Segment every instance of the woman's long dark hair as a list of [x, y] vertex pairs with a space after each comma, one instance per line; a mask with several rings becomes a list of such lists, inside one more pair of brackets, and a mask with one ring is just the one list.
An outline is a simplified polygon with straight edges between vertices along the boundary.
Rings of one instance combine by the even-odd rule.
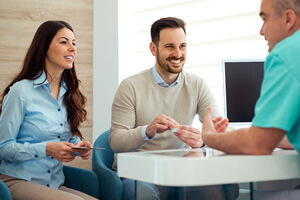
[[[23, 63], [21, 72], [17, 75], [9, 85], [5, 88], [0, 101], [0, 116], [2, 111], [2, 104], [4, 96], [9, 92], [11, 86], [15, 83], [23, 79], [34, 80], [41, 76], [43, 70], [47, 74], [45, 63], [45, 59], [47, 54], [48, 49], [53, 38], [59, 30], [63, 28], [67, 28], [73, 32], [72, 27], [67, 23], [63, 21], [46, 21], [40, 26], [35, 34], [31, 44], [28, 50]], [[65, 69], [62, 76], [67, 86], [67, 91], [64, 96], [64, 103], [66, 107], [68, 115], [68, 122], [71, 128], [72, 134], [82, 139], [83, 137], [79, 129], [79, 125], [87, 119], [87, 113], [84, 107], [86, 103], [86, 98], [81, 92], [79, 88], [80, 81], [77, 77], [75, 66], [74, 61], [72, 69]]]

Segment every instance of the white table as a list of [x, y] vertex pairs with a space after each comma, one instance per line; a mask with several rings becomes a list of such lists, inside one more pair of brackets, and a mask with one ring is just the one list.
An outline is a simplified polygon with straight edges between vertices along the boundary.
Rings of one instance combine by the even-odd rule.
[[[265, 181], [300, 178], [300, 156], [293, 150], [275, 150], [272, 155], [228, 155], [216, 150], [207, 148], [203, 149], [197, 149], [169, 150], [142, 152], [118, 153], [118, 176], [135, 180], [142, 181], [164, 186], [180, 186], [184, 187], [193, 186], [211, 185], [233, 183]], [[196, 157], [185, 157], [188, 153], [196, 155]]]

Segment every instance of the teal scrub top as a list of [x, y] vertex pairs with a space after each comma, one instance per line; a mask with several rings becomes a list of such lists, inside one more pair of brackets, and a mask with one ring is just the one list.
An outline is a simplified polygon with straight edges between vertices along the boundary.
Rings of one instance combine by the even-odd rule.
[[264, 70], [264, 77], [262, 85], [260, 97], [257, 102], [255, 108], [255, 115], [253, 119], [252, 125], [257, 127], [268, 128], [278, 128], [286, 131], [288, 139], [297, 152], [300, 153], [300, 29], [297, 32], [278, 43], [270, 53], [266, 59]]

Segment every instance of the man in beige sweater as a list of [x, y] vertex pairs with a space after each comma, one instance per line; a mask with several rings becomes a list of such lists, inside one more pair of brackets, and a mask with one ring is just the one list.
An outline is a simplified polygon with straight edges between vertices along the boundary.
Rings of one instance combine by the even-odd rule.
[[[183, 66], [186, 60], [186, 48], [187, 50], [185, 24], [181, 19], [171, 17], [160, 19], [153, 23], [151, 30], [152, 41], [150, 45], [151, 54], [156, 57], [156, 62], [154, 67], [141, 72], [122, 81], [116, 93], [112, 107], [112, 116], [110, 138], [110, 144], [112, 149], [115, 153], [124, 152], [158, 150], [168, 149], [193, 148], [198, 148], [204, 146], [199, 129], [191, 127], [194, 118], [198, 113], [201, 123], [208, 107], [214, 108], [213, 112], [215, 127], [220, 132], [224, 131], [228, 125], [228, 119], [222, 120], [222, 117], [218, 117], [218, 109], [213, 96], [205, 81], [201, 78], [183, 71]], [[213, 199], [234, 199], [237, 195], [238, 188], [234, 185], [221, 186], [199, 187], [190, 192], [194, 196], [187, 199], [202, 199], [202, 197], [209, 196]], [[152, 185], [140, 183], [143, 188], [143, 197], [139, 197], [145, 199], [159, 199], [157, 188]], [[127, 179], [122, 179], [125, 199], [130, 199], [134, 197], [134, 191], [133, 182]], [[117, 162], [116, 157], [112, 168], [117, 169]], [[232, 190], [229, 195], [225, 194], [224, 190]], [[178, 130], [172, 132], [171, 128], [178, 128]], [[201, 191], [197, 195], [194, 191]]]

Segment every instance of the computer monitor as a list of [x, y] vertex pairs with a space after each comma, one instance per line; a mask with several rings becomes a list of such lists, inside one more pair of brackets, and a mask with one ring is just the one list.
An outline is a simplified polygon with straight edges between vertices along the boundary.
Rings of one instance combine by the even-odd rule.
[[261, 85], [262, 83], [264, 71], [264, 60], [223, 60], [223, 75], [224, 97], [224, 116], [229, 119], [229, 126], [233, 127], [246, 126], [250, 126], [254, 115], [254, 110], [257, 99], [259, 98]]

